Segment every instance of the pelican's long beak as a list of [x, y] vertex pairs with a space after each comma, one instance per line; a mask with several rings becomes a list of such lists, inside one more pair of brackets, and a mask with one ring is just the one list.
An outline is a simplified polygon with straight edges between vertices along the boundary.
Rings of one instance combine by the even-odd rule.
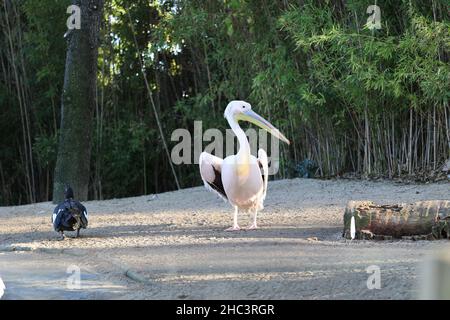
[[242, 120], [250, 122], [264, 129], [277, 138], [285, 142], [285, 143], [290, 144], [290, 141], [276, 128], [269, 122], [259, 115], [253, 111], [251, 110], [247, 110], [238, 114], [236, 117], [237, 120]]

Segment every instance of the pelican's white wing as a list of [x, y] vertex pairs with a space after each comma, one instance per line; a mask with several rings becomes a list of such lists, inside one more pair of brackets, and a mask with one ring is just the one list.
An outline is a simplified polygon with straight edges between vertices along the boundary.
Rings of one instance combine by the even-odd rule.
[[199, 165], [201, 177], [203, 181], [205, 186], [208, 190], [213, 192], [220, 196], [224, 201], [228, 201], [223, 185], [221, 176], [223, 159], [210, 154], [206, 152], [202, 152], [199, 159]]
[[258, 152], [258, 162], [261, 168], [262, 168], [263, 184], [263, 200], [265, 199], [267, 191], [268, 183], [268, 159], [267, 154], [264, 149], [259, 149]]

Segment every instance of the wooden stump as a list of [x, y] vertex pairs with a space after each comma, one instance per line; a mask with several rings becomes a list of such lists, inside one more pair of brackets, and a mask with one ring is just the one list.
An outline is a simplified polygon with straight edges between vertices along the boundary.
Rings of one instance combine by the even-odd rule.
[[373, 239], [386, 240], [396, 238], [409, 239], [409, 240], [450, 238], [450, 201], [440, 200], [435, 200], [431, 201], [422, 201], [409, 204], [378, 205], [370, 201], [350, 201], [347, 205], [344, 215], [344, 226], [343, 237], [350, 239], [350, 222], [353, 215], [355, 218], [356, 234], [355, 239]]

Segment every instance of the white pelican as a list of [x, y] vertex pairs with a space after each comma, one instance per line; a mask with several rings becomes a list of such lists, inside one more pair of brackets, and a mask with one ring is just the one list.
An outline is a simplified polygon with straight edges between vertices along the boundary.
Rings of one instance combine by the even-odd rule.
[[251, 105], [244, 101], [231, 101], [225, 109], [224, 116], [227, 120], [231, 128], [237, 137], [239, 142], [239, 150], [237, 154], [229, 156], [224, 159], [215, 156], [205, 152], [201, 153], [199, 160], [200, 173], [203, 181], [207, 189], [216, 193], [234, 207], [234, 215], [233, 226], [225, 230], [228, 231], [235, 231], [240, 230], [237, 220], [238, 210], [254, 211], [254, 218], [253, 223], [246, 229], [257, 229], [257, 224], [256, 220], [258, 210], [263, 209], [263, 202], [266, 196], [268, 179], [268, 161], [266, 151], [258, 149], [258, 158], [250, 154], [250, 147], [246, 135], [237, 122], [240, 120], [248, 121], [261, 127], [279, 139], [289, 144], [289, 140], [282, 134], [271, 124], [263, 118], [251, 110]]

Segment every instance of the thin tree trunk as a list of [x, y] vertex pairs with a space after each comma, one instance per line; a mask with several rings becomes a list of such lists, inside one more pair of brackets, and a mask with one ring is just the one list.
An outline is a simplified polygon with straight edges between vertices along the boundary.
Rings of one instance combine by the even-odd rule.
[[[23, 88], [21, 86], [21, 81], [15, 58], [16, 54], [13, 43], [11, 26], [10, 25], [8, 8], [6, 0], [3, 2], [4, 8], [6, 27], [6, 31], [4, 31], [5, 36], [7, 36], [9, 45], [11, 64], [13, 70], [15, 81], [15, 86], [20, 110], [22, 130], [23, 140], [24, 154], [27, 182], [27, 186], [26, 188], [29, 202], [34, 202], [34, 175], [32, 159], [31, 141], [29, 129], [29, 121], [27, 112], [26, 103], [24, 100]], [[10, 5], [14, 5], [11, 1]]]

